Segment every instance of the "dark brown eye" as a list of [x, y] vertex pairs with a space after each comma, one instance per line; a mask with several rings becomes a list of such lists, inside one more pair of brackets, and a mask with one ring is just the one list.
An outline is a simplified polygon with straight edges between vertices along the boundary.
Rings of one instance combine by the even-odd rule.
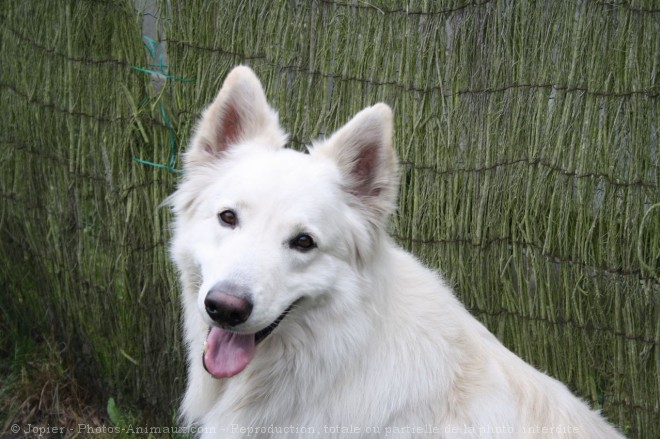
[[237, 225], [237, 216], [235, 212], [231, 210], [226, 210], [224, 211], [223, 211], [218, 214], [218, 218], [221, 225], [227, 226], [233, 228]]
[[299, 234], [289, 242], [290, 248], [303, 252], [309, 251], [317, 246], [314, 240], [310, 235], [306, 234]]

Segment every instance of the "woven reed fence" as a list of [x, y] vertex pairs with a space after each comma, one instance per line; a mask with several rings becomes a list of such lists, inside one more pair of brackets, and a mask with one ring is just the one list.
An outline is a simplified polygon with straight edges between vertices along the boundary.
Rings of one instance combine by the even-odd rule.
[[[1, 341], [5, 354], [13, 336], [53, 339], [61, 344], [78, 380], [130, 405], [167, 413], [183, 387], [182, 349], [179, 341], [177, 285], [167, 254], [169, 212], [157, 206], [176, 187], [178, 157], [203, 106], [214, 96], [230, 67], [245, 62], [256, 70], [296, 149], [337, 128], [362, 107], [384, 100], [395, 110], [395, 142], [402, 164], [401, 206], [391, 229], [400, 243], [446, 275], [467, 307], [517, 354], [565, 382], [635, 438], [660, 438], [660, 185], [658, 136], [660, 117], [660, 9], [654, 0], [507, 1], [501, 0], [387, 1], [250, 1], [162, 0], [154, 14], [127, 0], [39, 1], [5, 0], [0, 11], [0, 197]], [[161, 40], [142, 37], [142, 20], [157, 18]]]

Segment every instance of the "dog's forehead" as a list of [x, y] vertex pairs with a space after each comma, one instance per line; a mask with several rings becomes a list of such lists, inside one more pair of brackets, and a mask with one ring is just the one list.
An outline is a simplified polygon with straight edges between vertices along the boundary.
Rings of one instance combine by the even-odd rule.
[[271, 201], [290, 204], [312, 204], [316, 205], [335, 200], [340, 191], [338, 170], [325, 160], [320, 160], [308, 154], [286, 148], [277, 150], [257, 150], [233, 158], [224, 169], [219, 188], [225, 195], [238, 198], [241, 202], [266, 202]]

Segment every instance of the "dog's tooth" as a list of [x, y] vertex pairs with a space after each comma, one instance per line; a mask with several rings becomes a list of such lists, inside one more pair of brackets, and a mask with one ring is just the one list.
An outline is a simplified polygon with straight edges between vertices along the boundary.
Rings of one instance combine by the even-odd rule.
[[207, 352], [208, 348], [208, 342], [206, 339], [203, 344], [203, 353], [205, 354]]

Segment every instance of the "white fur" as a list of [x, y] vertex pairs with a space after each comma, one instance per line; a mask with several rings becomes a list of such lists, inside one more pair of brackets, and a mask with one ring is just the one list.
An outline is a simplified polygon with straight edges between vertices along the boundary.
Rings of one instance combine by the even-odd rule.
[[[439, 276], [402, 250], [385, 233], [388, 218], [395, 207], [398, 180], [395, 158], [391, 143], [392, 111], [382, 103], [363, 110], [328, 140], [317, 142], [307, 155], [283, 147], [286, 139], [254, 73], [245, 66], [232, 70], [213, 104], [206, 110], [186, 156], [185, 177], [169, 201], [175, 213], [172, 255], [181, 276], [185, 339], [188, 350], [188, 383], [181, 409], [184, 423], [199, 425], [202, 438], [268, 437], [407, 438], [613, 438], [622, 436], [561, 384], [518, 359], [465, 310]], [[209, 288], [220, 281], [229, 281], [253, 291], [254, 309], [248, 320], [236, 328], [236, 332], [253, 333], [271, 324], [293, 301], [303, 298], [268, 338], [258, 345], [254, 359], [236, 377], [213, 379], [202, 366], [202, 349], [211, 322], [202, 303]], [[294, 235], [305, 232], [313, 237], [318, 247], [302, 253], [287, 244]], [[233, 229], [220, 225], [216, 215], [229, 207], [237, 212], [238, 226]]]

